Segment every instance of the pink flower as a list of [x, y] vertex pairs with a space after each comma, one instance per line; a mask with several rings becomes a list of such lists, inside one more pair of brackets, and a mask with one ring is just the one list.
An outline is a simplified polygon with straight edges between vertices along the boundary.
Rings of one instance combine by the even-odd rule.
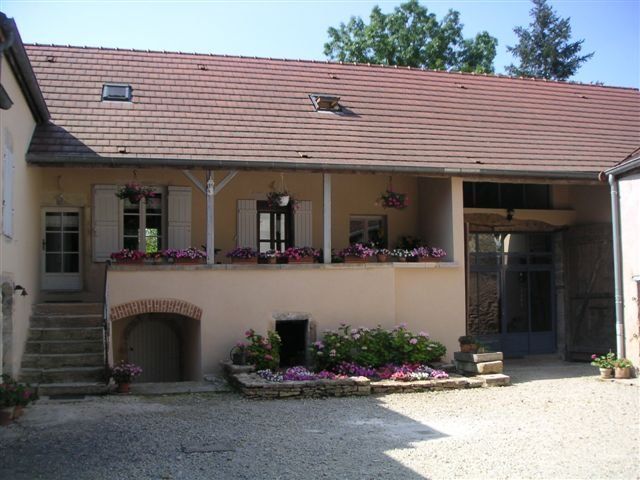
[[418, 335], [422, 337], [424, 337], [428, 338], [429, 336], [428, 332], [421, 331]]
[[265, 360], [269, 361], [273, 360], [273, 357], [269, 354], [265, 354], [264, 356]]
[[245, 336], [247, 337], [251, 337], [253, 335], [254, 331], [250, 329], [245, 332]]
[[248, 345], [243, 342], [237, 342], [236, 345], [238, 348], [246, 348], [247, 346]]
[[409, 341], [410, 344], [414, 345], [418, 343], [418, 342], [417, 338], [411, 338]]
[[265, 349], [268, 350], [272, 350], [272, 346], [271, 344], [267, 344], [266, 346], [265, 344]]

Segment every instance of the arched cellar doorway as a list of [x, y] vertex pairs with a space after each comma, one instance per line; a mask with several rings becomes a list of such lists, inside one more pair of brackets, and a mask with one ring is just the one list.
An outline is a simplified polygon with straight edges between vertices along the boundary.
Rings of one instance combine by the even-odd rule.
[[142, 366], [143, 373], [135, 382], [166, 382], [193, 381], [201, 379], [200, 324], [202, 311], [196, 306], [180, 300], [172, 299], [149, 299], [115, 306], [110, 309], [113, 360], [115, 364], [121, 360]]

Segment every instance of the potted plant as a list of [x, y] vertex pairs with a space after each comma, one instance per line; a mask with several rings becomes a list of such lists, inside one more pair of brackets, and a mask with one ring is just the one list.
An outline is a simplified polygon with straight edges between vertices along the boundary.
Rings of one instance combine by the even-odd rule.
[[366, 262], [375, 255], [375, 250], [367, 246], [360, 243], [355, 243], [337, 253], [339, 256], [344, 259], [345, 263], [362, 263]]
[[145, 252], [139, 251], [138, 250], [122, 249], [121, 251], [115, 252], [110, 255], [111, 259], [116, 261], [119, 264], [142, 264], [145, 257]]
[[140, 366], [130, 363], [125, 363], [123, 359], [119, 363], [111, 368], [110, 375], [114, 380], [117, 385], [117, 389], [118, 393], [128, 394], [130, 390], [130, 385], [134, 377], [138, 376], [142, 373], [142, 369]]
[[410, 251], [406, 249], [401, 248], [397, 248], [395, 249], [390, 251], [390, 255], [394, 258], [394, 261], [399, 262], [406, 262], [408, 257], [410, 256]]
[[427, 247], [419, 246], [410, 251], [409, 257], [412, 261], [421, 262], [437, 262], [446, 255], [446, 252], [442, 249], [434, 247]]
[[478, 350], [478, 341], [474, 336], [470, 335], [463, 335], [465, 336], [460, 336], [458, 340], [460, 345], [460, 351], [466, 353], [476, 353]]
[[627, 379], [631, 377], [631, 370], [633, 365], [628, 359], [624, 358], [618, 358], [613, 362], [613, 366], [615, 371], [615, 379]]
[[237, 247], [225, 255], [231, 259], [232, 263], [239, 264], [256, 264], [257, 262], [258, 252], [250, 247]]
[[194, 247], [189, 247], [185, 249], [168, 249], [163, 251], [162, 254], [168, 261], [176, 263], [189, 264], [201, 264], [205, 262], [207, 255], [205, 251], [197, 249]]
[[247, 349], [248, 345], [243, 342], [239, 342], [231, 349], [230, 356], [231, 360], [234, 365], [247, 365]]
[[600, 371], [600, 378], [609, 379], [613, 377], [613, 373], [614, 363], [616, 360], [616, 354], [610, 352], [605, 355], [598, 356], [594, 353], [591, 357], [591, 365], [598, 367]]
[[280, 357], [280, 350], [281, 340], [277, 332], [272, 331], [268, 331], [266, 337], [256, 333], [252, 328], [245, 332], [245, 337], [247, 341], [245, 350], [247, 359], [249, 363], [255, 365], [256, 370], [270, 369], [274, 370], [279, 367]]
[[288, 247], [285, 251], [278, 254], [279, 258], [286, 259], [286, 263], [314, 263], [319, 256], [319, 252], [311, 247]]
[[376, 201], [376, 205], [382, 206], [384, 208], [391, 208], [401, 210], [407, 208], [409, 205], [409, 198], [407, 194], [394, 191], [392, 184], [391, 179], [389, 179], [389, 184], [387, 189], [381, 195]]
[[258, 263], [263, 264], [275, 264], [277, 260], [279, 251], [278, 253], [274, 250], [269, 250], [265, 252], [260, 252], [258, 256]]
[[278, 206], [283, 207], [288, 205], [291, 200], [291, 196], [289, 192], [285, 190], [279, 191], [274, 190], [267, 194], [267, 202], [269, 206]]
[[382, 263], [383, 262], [388, 262], [391, 255], [391, 251], [385, 248], [380, 248], [382, 249], [377, 249], [376, 252], [377, 261]]
[[13, 411], [13, 418], [16, 419], [22, 416], [24, 412], [24, 408], [39, 398], [37, 392], [28, 384], [16, 383], [15, 399], [15, 403]]
[[117, 191], [116, 196], [121, 199], [128, 199], [132, 204], [137, 204], [143, 199], [152, 198], [156, 196], [156, 193], [152, 187], [147, 187], [140, 184], [133, 182], [131, 182], [126, 184]]
[[2, 374], [2, 383], [0, 383], [0, 426], [6, 426], [10, 424], [13, 419], [14, 408], [17, 403], [17, 384], [8, 374]]

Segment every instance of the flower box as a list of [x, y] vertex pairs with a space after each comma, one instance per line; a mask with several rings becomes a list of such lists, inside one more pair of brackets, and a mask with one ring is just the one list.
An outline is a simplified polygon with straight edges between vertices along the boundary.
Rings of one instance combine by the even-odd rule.
[[440, 262], [442, 260], [439, 258], [437, 258], [425, 256], [421, 256], [419, 257], [410, 257], [409, 261], [416, 262], [432, 263], [436, 262]]
[[377, 261], [380, 263], [384, 263], [389, 261], [389, 255], [385, 254], [377, 254]]
[[174, 263], [179, 264], [202, 264], [206, 263], [206, 258], [176, 258], [174, 262]]
[[240, 258], [232, 257], [231, 256], [232, 264], [241, 264], [239, 265], [246, 264], [244, 265], [257, 264], [258, 259], [256, 258], [258, 257], [248, 258]]
[[140, 259], [117, 259], [115, 263], [119, 265], [140, 265], [144, 264], [144, 259], [142, 258], [138, 258]]
[[366, 263], [369, 261], [369, 257], [363, 257], [347, 255], [348, 256], [344, 256], [344, 259], [345, 263]]
[[290, 258], [287, 259], [287, 263], [292, 264], [311, 264], [315, 261], [314, 257], [302, 257], [298, 259]]

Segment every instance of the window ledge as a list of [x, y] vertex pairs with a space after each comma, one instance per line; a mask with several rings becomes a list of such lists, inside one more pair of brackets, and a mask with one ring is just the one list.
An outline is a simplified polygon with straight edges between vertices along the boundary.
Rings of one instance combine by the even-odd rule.
[[460, 268], [459, 262], [393, 262], [377, 263], [373, 262], [371, 263], [337, 263], [328, 265], [322, 264], [278, 264], [274, 265], [268, 264], [224, 264], [208, 265], [204, 264], [192, 265], [185, 264], [147, 265], [112, 265], [110, 269], [116, 271], [151, 271], [216, 270], [322, 270], [378, 269], [388, 269], [392, 268], [425, 270], [430, 269], [441, 269]]

